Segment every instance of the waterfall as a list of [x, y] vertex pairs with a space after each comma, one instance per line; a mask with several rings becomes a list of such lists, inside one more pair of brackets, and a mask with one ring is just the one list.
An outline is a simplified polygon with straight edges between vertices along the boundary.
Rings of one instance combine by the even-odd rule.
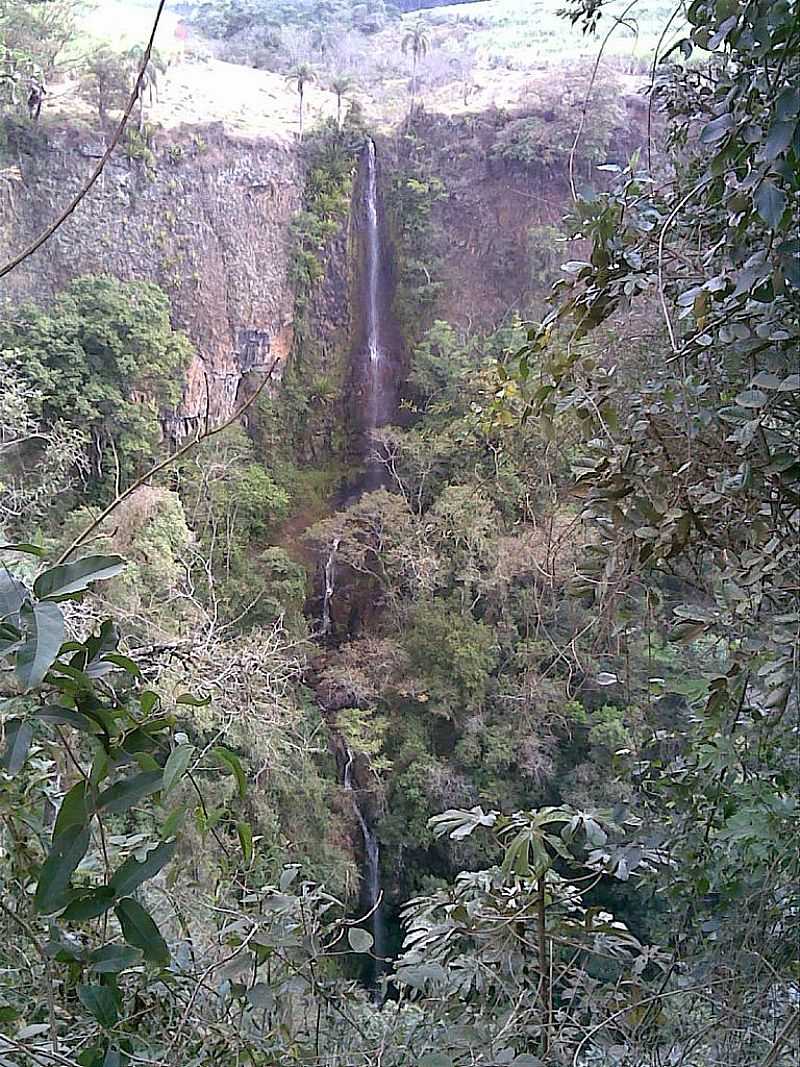
[[380, 236], [378, 226], [377, 195], [377, 163], [375, 143], [371, 138], [367, 143], [366, 218], [366, 245], [367, 289], [366, 314], [367, 344], [370, 363], [374, 365], [381, 362], [381, 351], [379, 342], [378, 285], [378, 276], [380, 256]]
[[336, 555], [340, 542], [340, 538], [333, 538], [330, 551], [326, 561], [324, 572], [324, 588], [321, 627], [321, 636], [328, 634], [331, 627], [331, 602], [335, 589], [335, 569]]
[[389, 421], [394, 407], [394, 384], [389, 373], [384, 319], [387, 311], [387, 294], [383, 291], [384, 255], [379, 208], [379, 199], [376, 145], [370, 138], [366, 145], [364, 168], [364, 276], [363, 291], [366, 356], [364, 372], [366, 395], [365, 430], [369, 433]]
[[353, 753], [346, 747], [346, 762], [343, 779], [344, 788], [351, 794], [354, 813], [359, 824], [363, 838], [365, 858], [364, 869], [363, 902], [370, 914], [370, 926], [373, 937], [373, 953], [376, 958], [375, 965], [375, 978], [379, 976], [382, 966], [381, 961], [385, 954], [385, 942], [381, 899], [379, 843], [362, 810], [352, 780]]

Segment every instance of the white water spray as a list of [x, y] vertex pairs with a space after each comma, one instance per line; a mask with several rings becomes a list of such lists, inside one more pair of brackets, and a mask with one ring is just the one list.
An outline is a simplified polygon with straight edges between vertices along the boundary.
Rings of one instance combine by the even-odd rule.
[[378, 839], [369, 825], [360, 807], [357, 791], [353, 787], [352, 777], [353, 753], [346, 747], [347, 762], [345, 766], [343, 780], [344, 788], [351, 793], [354, 813], [361, 829], [364, 845], [365, 858], [364, 873], [364, 903], [370, 913], [370, 925], [374, 943], [372, 951], [376, 959], [376, 975], [380, 973], [381, 965], [380, 960], [385, 956], [385, 944], [380, 881], [380, 856]]
[[321, 626], [321, 636], [330, 633], [331, 623], [331, 603], [335, 590], [335, 570], [336, 556], [340, 543], [340, 538], [334, 538], [326, 561], [324, 573], [324, 589]]
[[381, 363], [383, 356], [379, 335], [379, 311], [378, 306], [379, 294], [380, 236], [379, 229], [377, 199], [377, 169], [376, 146], [371, 138], [367, 143], [366, 184], [366, 213], [367, 217], [366, 236], [367, 297], [366, 316], [367, 343], [370, 362], [373, 367]]

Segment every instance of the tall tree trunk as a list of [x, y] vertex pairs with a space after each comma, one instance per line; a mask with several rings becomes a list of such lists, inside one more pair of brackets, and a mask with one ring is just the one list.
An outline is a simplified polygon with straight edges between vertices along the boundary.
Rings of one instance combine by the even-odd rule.
[[304, 92], [302, 87], [298, 90], [300, 99], [299, 106], [299, 139], [302, 143], [303, 133], [303, 114]]

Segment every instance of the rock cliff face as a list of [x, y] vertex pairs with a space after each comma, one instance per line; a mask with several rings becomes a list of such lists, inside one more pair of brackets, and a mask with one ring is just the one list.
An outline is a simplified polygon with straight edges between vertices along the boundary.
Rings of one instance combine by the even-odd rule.
[[[465, 116], [421, 115], [415, 128], [417, 157], [425, 160], [424, 170], [444, 183], [445, 194], [432, 208], [440, 289], [434, 315], [464, 329], [491, 330], [517, 311], [543, 310], [552, 283], [558, 277], [560, 263], [587, 255], [589, 244], [580, 240], [567, 243], [560, 237], [561, 221], [571, 208], [566, 149], [559, 160], [548, 166], [507, 162], [493, 153], [492, 144], [509, 119], [527, 117], [524, 107], [512, 115], [495, 109]], [[625, 164], [634, 151], [647, 144], [647, 101], [629, 92], [621, 97], [620, 123], [611, 130], [605, 161]], [[609, 177], [592, 164], [578, 163], [576, 177], [577, 187], [583, 191], [590, 185], [597, 189], [609, 185]], [[402, 153], [394, 156], [393, 165], [401, 175], [408, 162]]]
[[[230, 414], [277, 357], [281, 374], [297, 333], [302, 343], [294, 346], [300, 374], [324, 392], [339, 393], [350, 422], [361, 402], [346, 367], [354, 341], [353, 316], [358, 316], [354, 266], [360, 253], [350, 217], [320, 255], [326, 272], [295, 324], [295, 298], [290, 277], [290, 220], [302, 205], [304, 169], [298, 147], [284, 138], [236, 134], [215, 124], [159, 130], [148, 161], [132, 159], [120, 148], [87, 198], [47, 245], [4, 280], [0, 293], [13, 306], [27, 299], [45, 301], [76, 276], [95, 273], [156, 281], [171, 298], [174, 324], [187, 332], [197, 351], [178, 411], [165, 417], [165, 433], [178, 440], [205, 417], [207, 403], [213, 422]], [[520, 168], [493, 157], [490, 145], [507, 116], [493, 111], [454, 119], [423, 115], [415, 133], [429, 172], [440, 178], [447, 193], [433, 208], [439, 290], [433, 314], [463, 328], [492, 330], [516, 308], [537, 309], [563, 258], [579, 258], [581, 249], [555, 245], [554, 228], [570, 203], [565, 168]], [[66, 127], [26, 132], [11, 146], [21, 177], [0, 200], [0, 240], [7, 254], [17, 252], [51, 222], [84, 182], [104, 147], [98, 135]], [[643, 140], [643, 118], [626, 99], [626, 122], [615, 134], [611, 156], [623, 159]], [[380, 147], [385, 184], [408, 173], [408, 161], [394, 151], [392, 139], [382, 137]], [[322, 419], [322, 447], [331, 453], [337, 420], [331, 415]]]
[[[171, 131], [157, 136], [153, 159], [148, 164], [128, 158], [122, 151], [110, 162], [91, 194], [44, 248], [7, 277], [1, 295], [15, 305], [26, 299], [45, 300], [78, 275], [105, 273], [124, 279], [145, 279], [157, 282], [171, 297], [175, 325], [185, 330], [195, 344], [198, 356], [189, 372], [181, 408], [165, 429], [178, 438], [205, 414], [208, 396], [213, 421], [231, 412], [247, 386], [248, 375], [287, 357], [292, 343], [293, 293], [288, 279], [289, 221], [301, 202], [303, 175], [295, 150], [276, 141], [236, 139], [216, 126]], [[98, 138], [70, 128], [15, 146], [21, 175], [0, 224], [4, 249], [14, 252], [36, 236], [58, 213], [85, 180], [104, 147]]]

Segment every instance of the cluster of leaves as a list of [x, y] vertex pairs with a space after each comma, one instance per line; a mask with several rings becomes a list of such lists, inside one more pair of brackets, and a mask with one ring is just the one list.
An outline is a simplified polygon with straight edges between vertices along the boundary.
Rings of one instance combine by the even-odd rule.
[[[556, 169], [564, 173], [572, 150], [580, 111], [584, 107], [590, 80], [589, 71], [571, 67], [552, 75], [539, 87], [535, 104], [527, 106], [525, 115], [512, 118], [498, 131], [490, 150], [491, 155], [509, 162], [522, 164], [536, 175], [550, 176]], [[595, 77], [591, 92], [591, 114], [579, 142], [574, 161], [583, 174], [589, 172], [594, 165], [605, 161], [614, 131], [620, 127], [624, 114], [619, 85], [613, 76]]]
[[384, 27], [390, 18], [397, 18], [399, 13], [395, 7], [378, 0], [357, 3], [352, 0], [339, 0], [333, 3], [316, 0], [282, 0], [276, 4], [269, 0], [216, 0], [196, 6], [192, 20], [205, 33], [214, 38], [228, 39], [248, 36], [252, 43], [271, 44], [275, 47], [280, 40], [279, 31], [286, 27], [299, 27], [323, 34], [354, 29], [368, 36]]
[[[505, 330], [489, 338], [463, 337], [445, 322], [436, 322], [414, 351], [410, 383], [414, 397], [410, 429], [384, 429], [376, 442], [390, 488], [366, 494], [347, 509], [311, 527], [306, 537], [320, 559], [334, 560], [333, 591], [328, 604], [338, 651], [327, 654], [320, 686], [328, 708], [359, 709], [367, 738], [354, 747], [369, 752], [378, 793], [385, 792], [385, 809], [377, 825], [389, 869], [402, 861], [402, 881], [394, 881], [391, 903], [424, 885], [431, 871], [447, 874], [479, 859], [472, 843], [454, 848], [433, 838], [426, 822], [431, 809], [489, 800], [511, 807], [563, 796], [593, 802], [630, 793], [604, 779], [631, 760], [615, 753], [631, 748], [639, 724], [635, 704], [647, 696], [639, 685], [613, 691], [619, 707], [602, 690], [619, 680], [600, 665], [621, 665], [613, 656], [600, 660], [607, 638], [578, 601], [562, 598], [572, 570], [575, 530], [572, 516], [557, 502], [558, 486], [570, 472], [560, 459], [542, 464], [549, 443], [532, 420], [521, 434], [515, 419], [508, 430], [484, 427], [498, 351], [519, 335]], [[645, 671], [642, 648], [633, 652], [634, 670]], [[577, 693], [587, 707], [570, 703]]]
[[[631, 626], [621, 603], [637, 603], [673, 642], [686, 645], [694, 670], [676, 690], [689, 700], [688, 730], [651, 716], [652, 736], [638, 769], [651, 819], [664, 825], [678, 870], [667, 882], [672, 911], [664, 934], [674, 947], [673, 964], [717, 984], [710, 1014], [718, 1048], [738, 1063], [756, 1061], [767, 1042], [769, 1064], [787, 1055], [793, 1020], [779, 1030], [794, 978], [783, 944], [797, 920], [785, 902], [798, 867], [781, 842], [796, 814], [797, 777], [790, 755], [797, 725], [798, 545], [797, 507], [800, 470], [797, 348], [800, 341], [800, 248], [797, 243], [800, 112], [797, 18], [790, 3], [720, 4], [700, 0], [688, 6], [689, 34], [661, 64], [653, 88], [653, 103], [666, 114], [675, 176], [663, 186], [636, 159], [620, 171], [613, 191], [575, 204], [572, 232], [593, 242], [590, 260], [566, 264], [555, 309], [540, 329], [534, 328], [497, 395], [551, 425], [578, 414], [586, 442], [573, 462], [575, 485], [593, 534], [572, 590]], [[588, 355], [583, 338], [619, 327], [620, 310], [632, 317], [639, 303], [663, 325], [619, 365]], [[768, 1024], [729, 1025], [733, 1003]], [[602, 4], [575, 4], [590, 23], [602, 14]], [[701, 66], [686, 61], [698, 48], [712, 53]], [[702, 1024], [692, 1015], [683, 1026], [684, 1041]], [[558, 329], [569, 331], [566, 347], [557, 338]]]
[[437, 297], [441, 291], [441, 282], [436, 280], [437, 256], [432, 212], [435, 204], [447, 197], [447, 191], [441, 179], [431, 170], [430, 155], [423, 142], [411, 131], [406, 131], [399, 145], [397, 168], [385, 196], [385, 203], [395, 245], [397, 277], [394, 307], [399, 324], [407, 341], [418, 341], [422, 329], [427, 325]]
[[308, 161], [308, 169], [305, 183], [303, 209], [294, 216], [291, 224], [292, 246], [290, 261], [290, 276], [294, 286], [298, 311], [303, 311], [314, 288], [324, 275], [324, 256], [330, 241], [340, 229], [349, 209], [356, 155], [352, 129], [347, 129], [342, 140], [335, 129], [325, 128], [306, 142], [305, 154]]
[[[320, 324], [315, 317], [314, 296], [318, 292], [330, 262], [331, 251], [339, 240], [339, 252], [344, 255], [344, 223], [350, 212], [354, 174], [363, 145], [363, 129], [360, 114], [351, 109], [341, 129], [331, 120], [303, 142], [307, 168], [303, 206], [291, 222], [290, 277], [294, 287], [295, 309], [293, 354], [284, 377], [279, 412], [271, 421], [279, 423], [276, 444], [283, 452], [290, 446], [286, 461], [329, 461], [340, 445], [337, 435], [343, 421], [342, 405], [336, 402], [342, 393], [346, 371], [344, 357], [350, 339], [345, 329], [333, 334], [329, 324]], [[266, 418], [261, 432], [267, 433]]]
[[[6, 844], [29, 838], [28, 848], [11, 852], [10, 880], [20, 888], [12, 910], [4, 903], [3, 910], [23, 930], [48, 968], [57, 963], [87, 1012], [106, 1030], [115, 1027], [122, 1009], [121, 974], [149, 965], [161, 969], [169, 963], [170, 952], [151, 915], [136, 898], [138, 889], [158, 875], [174, 856], [185, 807], [168, 810], [167, 798], [193, 762], [194, 747], [179, 743], [174, 715], [164, 713], [157, 694], [144, 686], [140, 666], [119, 651], [119, 631], [109, 620], [84, 640], [67, 640], [63, 604], [81, 599], [91, 583], [120, 574], [125, 562], [118, 556], [89, 556], [41, 570], [30, 587], [4, 567], [0, 573], [0, 636], [3, 659], [13, 671], [18, 694], [7, 694], [3, 704], [4, 745], [2, 799]], [[156, 834], [139, 836], [136, 848], [112, 871], [108, 846], [109, 825], [157, 793], [164, 813]], [[71, 787], [62, 789], [54, 820], [48, 810], [56, 796], [40, 796], [31, 786], [42, 763], [25, 773], [31, 751], [52, 751]], [[94, 837], [102, 845], [102, 881], [93, 876], [94, 865], [85, 861]], [[55, 1052], [58, 1024], [52, 1007], [54, 976], [49, 972], [51, 1006], [49, 1026]], [[6, 1012], [6, 1022], [18, 1017], [33, 990], [17, 989], [20, 1011]], [[220, 747], [217, 754], [243, 778], [242, 770], [233, 754]], [[107, 1048], [95, 1048], [84, 1063], [103, 1062]], [[5, 552], [38, 554], [31, 546], [11, 545]], [[185, 694], [178, 703], [203, 703]], [[35, 888], [30, 916], [28, 893]], [[113, 911], [116, 933], [108, 925]], [[67, 741], [64, 728], [76, 739]]]
[[[76, 280], [45, 309], [32, 305], [18, 309], [0, 325], [0, 346], [5, 364], [30, 393], [38, 408], [30, 413], [46, 427], [65, 426], [89, 436], [86, 471], [94, 494], [101, 497], [132, 475], [155, 450], [160, 438], [159, 415], [179, 402], [183, 375], [193, 352], [188, 338], [171, 327], [169, 300], [156, 285], [146, 282], [120, 282], [109, 277], [85, 277]], [[36, 464], [40, 444], [33, 438], [18, 444], [22, 466]]]
[[0, 40], [3, 44], [3, 54], [0, 63], [0, 93], [6, 106], [15, 107], [26, 103], [29, 79], [43, 80], [51, 75], [58, 58], [74, 34], [77, 16], [82, 6], [79, 0], [49, 0], [45, 3], [27, 2], [23, 0], [4, 0], [0, 10]]
[[[112, 110], [121, 110], [127, 103], [144, 55], [140, 45], [124, 51], [102, 45], [73, 55], [78, 23], [86, 8], [81, 0], [5, 0], [0, 9], [0, 40], [3, 44], [3, 55], [0, 61], [0, 97], [8, 114], [24, 114], [31, 85], [43, 87], [50, 78], [63, 71], [76, 78], [80, 94], [97, 112], [101, 123], [106, 124]], [[163, 59], [154, 49], [144, 72], [138, 106], [140, 129], [143, 124], [144, 97], [153, 102], [159, 76], [167, 69]]]

